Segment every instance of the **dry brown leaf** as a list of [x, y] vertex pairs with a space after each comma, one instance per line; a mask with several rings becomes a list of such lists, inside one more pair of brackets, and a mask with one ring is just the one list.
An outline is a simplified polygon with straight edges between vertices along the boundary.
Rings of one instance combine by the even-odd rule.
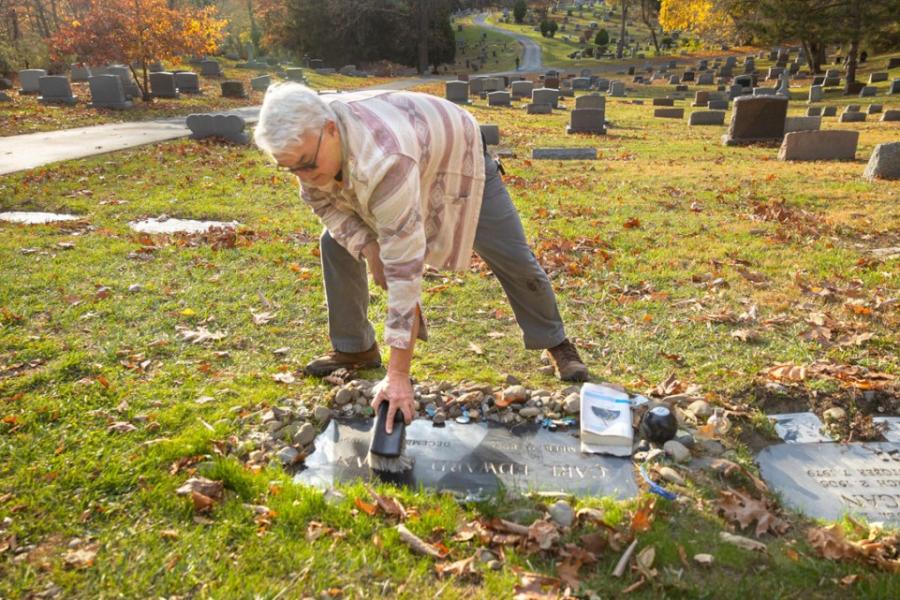
[[652, 568], [655, 558], [655, 547], [651, 545], [644, 548], [635, 556], [635, 563], [640, 573], [649, 580], [657, 576], [658, 574], [657, 570]]
[[748, 343], [756, 342], [761, 339], [760, 335], [755, 331], [751, 329], [739, 329], [731, 332], [731, 337], [735, 338], [741, 341]]
[[365, 486], [367, 490], [373, 498], [380, 509], [387, 514], [391, 516], [396, 517], [402, 520], [407, 518], [407, 514], [405, 509], [397, 499], [389, 496], [383, 496], [377, 493], [374, 489], [369, 486]]
[[118, 421], [108, 426], [107, 431], [111, 432], [120, 433], [126, 433], [134, 431], [138, 428], [130, 423], [126, 421]]
[[557, 600], [560, 583], [559, 579], [544, 576], [536, 573], [526, 572], [519, 572], [520, 579], [514, 590], [515, 593], [514, 600]]
[[576, 593], [580, 587], [579, 571], [581, 567], [582, 562], [571, 557], [556, 565], [556, 572], [557, 576], [564, 586], [568, 587], [572, 593]]
[[737, 266], [736, 269], [740, 275], [749, 281], [753, 283], [762, 283], [768, 280], [768, 279], [764, 274], [757, 272], [752, 271], [746, 268], [741, 266]]
[[324, 525], [322, 522], [312, 521], [308, 524], [306, 536], [307, 541], [312, 542], [324, 535], [328, 535], [335, 531], [333, 528]]
[[608, 547], [609, 543], [606, 535], [601, 531], [597, 531], [592, 533], [583, 535], [580, 538], [581, 545], [586, 550], [596, 555], [600, 554]]
[[479, 345], [474, 343], [475, 342], [469, 342], [468, 346], [471, 351], [480, 356], [484, 355], [484, 351]]
[[739, 471], [751, 481], [756, 489], [761, 493], [768, 493], [768, 487], [763, 481], [742, 465], [728, 460], [719, 458], [714, 460], [711, 464], [711, 468], [716, 471], [721, 473], [729, 478], [735, 471]]
[[262, 312], [255, 312], [251, 311], [252, 318], [255, 325], [264, 325], [270, 322], [277, 316], [277, 312], [264, 311]]
[[768, 368], [762, 372], [771, 379], [778, 381], [796, 382], [805, 380], [807, 375], [806, 368], [802, 366], [798, 366], [791, 363], [780, 363]]
[[646, 498], [640, 502], [637, 509], [632, 516], [630, 527], [631, 533], [640, 533], [649, 530], [652, 524], [654, 515], [653, 510], [655, 506], [655, 498]]
[[286, 384], [291, 384], [295, 383], [296, 379], [294, 375], [289, 372], [280, 372], [272, 375], [272, 379], [278, 382]]
[[559, 540], [560, 536], [557, 526], [552, 522], [548, 520], [537, 520], [528, 529], [528, 535], [529, 539], [535, 541], [541, 550], [548, 550]]
[[714, 563], [714, 559], [713, 555], [701, 553], [702, 554], [697, 554], [693, 557], [695, 562], [703, 566], [710, 566]]
[[438, 576], [450, 575], [461, 579], [466, 578], [474, 578], [480, 575], [475, 566], [475, 555], [451, 563], [441, 562], [435, 564], [435, 570]]
[[98, 544], [94, 544], [70, 550], [65, 553], [63, 557], [64, 564], [67, 568], [78, 569], [83, 569], [88, 568], [94, 565], [99, 546]]
[[176, 326], [176, 330], [183, 340], [190, 343], [197, 344], [224, 339], [226, 336], [226, 332], [211, 332], [205, 327], [201, 326], [194, 330], [190, 330], [189, 328], [182, 326]]
[[191, 497], [195, 512], [207, 512], [211, 510], [215, 503], [214, 499], [201, 493], [196, 491], [191, 491]]
[[191, 477], [180, 487], [176, 491], [176, 495], [187, 495], [196, 492], [215, 500], [220, 499], [223, 493], [224, 487], [222, 482], [208, 479], [204, 477]]
[[757, 500], [746, 494], [730, 488], [720, 492], [720, 497], [717, 503], [717, 509], [728, 519], [738, 523], [741, 529], [745, 529], [756, 520], [757, 524], [755, 532], [757, 536], [768, 532], [778, 535], [782, 534], [789, 528], [789, 524], [770, 511], [768, 504], [765, 500]]
[[353, 501], [357, 508], [358, 508], [370, 516], [374, 516], [377, 511], [377, 506], [373, 504], [368, 503], [359, 498], [357, 498]]

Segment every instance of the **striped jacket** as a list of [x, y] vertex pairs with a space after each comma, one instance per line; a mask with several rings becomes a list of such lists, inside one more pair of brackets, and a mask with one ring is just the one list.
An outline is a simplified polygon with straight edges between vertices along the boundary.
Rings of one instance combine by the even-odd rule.
[[[360, 260], [362, 250], [371, 240], [378, 240], [388, 288], [388, 310], [383, 340], [390, 347], [408, 348], [420, 294], [425, 263], [439, 269], [465, 270], [469, 265], [483, 194], [485, 176], [481, 135], [477, 122], [468, 112], [443, 99], [431, 95], [396, 91], [380, 91], [327, 95], [322, 97], [336, 113], [343, 154], [342, 182], [329, 184], [329, 188], [301, 187], [301, 197], [313, 209], [335, 240]], [[425, 327], [421, 327], [421, 337], [425, 337]]]

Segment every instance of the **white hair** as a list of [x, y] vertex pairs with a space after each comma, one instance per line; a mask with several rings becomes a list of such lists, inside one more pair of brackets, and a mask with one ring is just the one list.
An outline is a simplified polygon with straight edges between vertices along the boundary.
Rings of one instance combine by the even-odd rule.
[[304, 85], [294, 82], [281, 82], [270, 86], [266, 92], [254, 134], [254, 139], [257, 146], [272, 158], [282, 152], [308, 133], [320, 129], [328, 121], [335, 121], [336, 117], [333, 111], [319, 96], [317, 92]]

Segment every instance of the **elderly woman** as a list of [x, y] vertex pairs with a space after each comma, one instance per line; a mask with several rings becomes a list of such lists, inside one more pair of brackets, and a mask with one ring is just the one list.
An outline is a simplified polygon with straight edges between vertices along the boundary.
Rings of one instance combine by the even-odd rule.
[[366, 264], [376, 284], [387, 290], [388, 308], [384, 331], [384, 343], [391, 348], [386, 377], [372, 405], [389, 400], [388, 425], [393, 423], [395, 410], [400, 410], [408, 424], [413, 416], [413, 395], [409, 375], [415, 339], [428, 339], [421, 304], [422, 277], [426, 264], [439, 269], [467, 270], [473, 248], [501, 281], [529, 349], [546, 349], [561, 380], [586, 381], [589, 372], [565, 333], [551, 284], [529, 248], [519, 217], [498, 173], [498, 164], [487, 154], [478, 124], [470, 113], [439, 97], [411, 92], [379, 91], [321, 95], [299, 83], [284, 83], [268, 88], [255, 131], [255, 143], [285, 170], [299, 178], [302, 198], [325, 225], [320, 241], [332, 352], [307, 364], [306, 373], [321, 377], [341, 368], [372, 368], [381, 366], [381, 358], [367, 311], [369, 296]]

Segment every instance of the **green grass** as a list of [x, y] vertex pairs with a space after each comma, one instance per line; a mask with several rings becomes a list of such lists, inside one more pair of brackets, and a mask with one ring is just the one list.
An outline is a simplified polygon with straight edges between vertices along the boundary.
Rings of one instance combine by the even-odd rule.
[[[311, 406], [322, 403], [329, 386], [307, 378], [287, 387], [271, 379], [281, 368], [295, 370], [327, 348], [326, 315], [316, 248], [321, 226], [297, 198], [296, 185], [252, 149], [181, 140], [33, 170], [0, 179], [0, 210], [61, 210], [85, 216], [90, 226], [0, 226], [0, 477], [0, 517], [13, 519], [0, 541], [11, 535], [31, 552], [0, 554], [0, 597], [23, 598], [55, 584], [69, 597], [297, 597], [341, 589], [345, 597], [512, 597], [517, 567], [555, 574], [551, 560], [507, 549], [502, 571], [484, 570], [481, 582], [437, 579], [430, 560], [412, 555], [388, 521], [358, 513], [352, 501], [368, 496], [359, 484], [341, 489], [347, 498], [331, 505], [318, 491], [295, 486], [279, 467], [247, 469], [232, 442], [257, 425], [242, 417], [291, 397]], [[816, 284], [860, 282], [855, 299], [870, 305], [898, 294], [898, 260], [873, 261], [869, 249], [900, 245], [900, 183], [862, 181], [863, 162], [788, 164], [775, 161], [775, 149], [722, 147], [720, 127], [688, 128], [685, 121], [653, 120], [652, 107], [610, 98], [606, 113], [615, 126], [603, 137], [564, 134], [567, 112], [525, 118], [522, 110], [471, 106], [479, 122], [500, 124], [503, 145], [517, 154], [505, 161], [508, 185], [531, 241], [551, 272], [563, 316], [596, 377], [646, 391], [673, 372], [684, 383], [697, 383], [714, 402], [744, 402], [761, 369], [778, 362], [808, 363], [819, 358], [898, 374], [898, 313], [889, 309], [858, 316], [848, 305], [802, 294], [795, 273]], [[864, 565], [820, 559], [805, 543], [806, 520], [793, 514], [791, 531], [781, 538], [764, 537], [770, 552], [756, 555], [722, 544], [717, 533], [729, 527], [711, 507], [720, 483], [696, 472], [682, 493], [684, 504], [660, 502], [653, 528], [640, 536], [640, 547], [655, 546], [660, 575], [633, 596], [740, 598], [751, 588], [758, 597], [896, 597], [897, 579]], [[418, 347], [413, 374], [418, 380], [487, 382], [499, 386], [509, 372], [533, 388], [561, 389], [562, 384], [538, 373], [538, 353], [523, 350], [518, 329], [498, 283], [476, 270], [426, 284], [425, 307], [431, 339]], [[445, 494], [381, 488], [417, 510], [407, 527], [448, 544], [455, 559], [472, 555], [478, 544], [450, 541], [459, 525], [480, 514], [499, 514], [537, 502], [505, 497], [485, 505], [459, 505]], [[161, 237], [147, 254], [127, 221], [159, 215], [240, 221], [246, 229], [237, 248], [215, 250], [207, 243]], [[825, 311], [876, 335], [863, 346], [826, 347], [800, 337], [810, 311]], [[173, 493], [192, 472], [225, 481], [226, 499], [204, 520], [195, 520], [190, 501]], [[755, 303], [761, 320], [785, 314], [785, 324], [757, 327], [762, 340], [749, 345], [729, 335], [741, 326], [703, 322], [697, 318], [727, 310], [740, 314]], [[817, 233], [751, 217], [753, 204], [780, 200], [817, 218]], [[581, 578], [600, 597], [616, 596], [639, 577], [610, 578], [618, 553], [608, 550]], [[595, 162], [532, 162], [529, 151], [537, 146], [596, 146], [601, 158]], [[896, 123], [837, 124], [861, 131], [859, 158], [868, 157], [875, 144], [897, 139]], [[94, 567], [66, 569], [62, 558], [73, 537], [100, 544]], [[586, 261], [579, 269], [547, 261], [558, 240], [588, 240], [607, 254], [576, 249], [568, 258]], [[203, 324], [227, 337], [206, 345], [188, 345], [176, 336], [176, 327]], [[681, 565], [678, 546], [717, 557], [712, 569]], [[604, 506], [613, 519], [625, 519], [633, 505], [583, 497], [579, 505]], [[261, 309], [260, 293], [277, 308], [277, 318], [266, 326], [253, 325], [251, 310]], [[305, 541], [310, 521], [322, 522], [343, 534]], [[386, 296], [373, 288], [372, 318], [380, 332]], [[736, 259], [768, 277], [760, 286], [737, 273]], [[733, 458], [746, 460], [751, 450], [737, 437], [726, 440]], [[708, 273], [725, 279], [727, 287], [709, 288], [691, 279]], [[123, 419], [138, 425], [131, 434], [108, 433], [108, 424]], [[770, 430], [756, 412], [737, 429]], [[265, 504], [273, 513], [265, 524], [245, 504]], [[665, 93], [667, 85], [639, 89], [647, 98]], [[848, 590], [837, 582], [851, 573], [862, 577]], [[483, 357], [469, 350], [471, 340], [485, 349]]]
[[466, 60], [479, 61], [480, 49], [479, 43], [484, 39], [488, 55], [487, 63], [481, 71], [488, 72], [510, 71], [515, 69], [515, 58], [521, 56], [521, 47], [512, 37], [474, 25], [471, 16], [455, 20], [454, 27], [458, 24], [462, 26], [462, 31], [454, 30], [456, 42], [466, 42], [466, 48], [457, 48], [455, 63], [451, 70], [455, 72], [473, 72], [466, 68]]

